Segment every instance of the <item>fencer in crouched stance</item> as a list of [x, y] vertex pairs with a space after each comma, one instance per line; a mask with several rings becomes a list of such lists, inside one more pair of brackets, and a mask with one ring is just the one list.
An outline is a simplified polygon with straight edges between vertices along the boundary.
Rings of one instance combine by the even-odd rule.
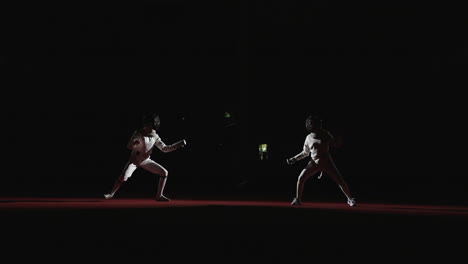
[[181, 140], [171, 145], [166, 145], [161, 139], [157, 132], [160, 126], [160, 120], [158, 115], [152, 113], [143, 115], [143, 127], [135, 131], [129, 141], [127, 147], [131, 152], [130, 157], [121, 174], [116, 180], [111, 192], [103, 196], [107, 199], [111, 199], [123, 183], [129, 179], [137, 168], [142, 168], [160, 176], [158, 186], [157, 193], [155, 199], [157, 201], [170, 201], [170, 199], [164, 196], [164, 190], [169, 172], [162, 166], [151, 159], [152, 152], [155, 146], [164, 153], [171, 152], [186, 145], [186, 140]]
[[327, 173], [338, 185], [347, 198], [347, 202], [349, 206], [353, 206], [356, 204], [355, 200], [352, 196], [348, 186], [346, 182], [337, 168], [330, 154], [329, 150], [330, 146], [339, 147], [340, 143], [329, 131], [323, 129], [321, 118], [314, 116], [309, 116], [306, 120], [306, 128], [309, 133], [306, 137], [303, 149], [300, 153], [291, 158], [287, 159], [287, 163], [290, 165], [300, 160], [310, 156], [311, 159], [305, 168], [301, 172], [298, 178], [296, 188], [296, 195], [290, 205], [301, 205], [304, 186], [305, 182], [313, 175], [320, 172], [319, 178], [321, 178], [323, 172]]

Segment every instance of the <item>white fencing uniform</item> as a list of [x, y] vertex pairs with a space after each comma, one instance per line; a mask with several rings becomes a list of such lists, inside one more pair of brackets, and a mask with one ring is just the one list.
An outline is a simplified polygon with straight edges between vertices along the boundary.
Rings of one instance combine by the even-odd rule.
[[[330, 146], [334, 146], [337, 147], [337, 143], [335, 139], [327, 130], [320, 129], [312, 132], [307, 135], [304, 143], [303, 150], [292, 158], [293, 162], [303, 159], [310, 156], [311, 159], [307, 165], [300, 174], [297, 184], [296, 196], [292, 203], [294, 205], [300, 204], [304, 184], [307, 179], [318, 172], [326, 172], [338, 185], [348, 199], [348, 203], [351, 207], [355, 205], [355, 201], [352, 197], [348, 186], [335, 164], [330, 153]], [[321, 173], [319, 177], [321, 177]]]
[[169, 152], [173, 151], [177, 149], [181, 146], [179, 142], [171, 145], [167, 145], [163, 142], [158, 134], [154, 130], [148, 135], [144, 135], [141, 130], [135, 131], [130, 140], [129, 145], [132, 145], [136, 139], [139, 143], [134, 146], [129, 159], [120, 177], [120, 181], [125, 181], [132, 176], [133, 172], [139, 167], [156, 174], [166, 177], [168, 173], [166, 169], [156, 162], [150, 158], [154, 147], [155, 146], [163, 152]]
[[301, 160], [309, 156], [311, 159], [304, 170], [302, 174], [307, 178], [314, 174], [318, 172], [324, 172], [328, 174], [332, 179], [340, 185], [345, 184], [341, 174], [337, 168], [331, 156], [330, 151], [330, 146], [336, 146], [335, 138], [326, 130], [322, 129], [317, 131], [312, 132], [307, 135], [304, 143], [303, 150], [298, 154], [293, 157], [296, 161]]

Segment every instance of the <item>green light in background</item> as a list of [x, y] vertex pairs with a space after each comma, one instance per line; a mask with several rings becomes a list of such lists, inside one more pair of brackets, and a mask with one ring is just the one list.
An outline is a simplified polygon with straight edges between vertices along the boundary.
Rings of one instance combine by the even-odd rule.
[[259, 156], [261, 160], [265, 160], [268, 159], [268, 144], [259, 144]]

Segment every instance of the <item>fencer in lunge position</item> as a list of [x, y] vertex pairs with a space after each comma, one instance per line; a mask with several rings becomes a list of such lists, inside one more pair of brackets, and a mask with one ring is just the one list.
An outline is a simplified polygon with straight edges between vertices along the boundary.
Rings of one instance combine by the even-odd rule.
[[323, 172], [327, 173], [338, 185], [347, 198], [347, 202], [349, 206], [353, 206], [356, 204], [355, 200], [352, 196], [348, 186], [346, 182], [337, 168], [330, 154], [330, 146], [335, 147], [339, 147], [342, 143], [334, 137], [331, 133], [323, 128], [321, 119], [316, 116], [309, 116], [306, 120], [306, 128], [309, 133], [306, 137], [302, 152], [286, 160], [289, 165], [296, 163], [298, 161], [310, 156], [311, 159], [305, 168], [303, 169], [298, 177], [296, 189], [296, 195], [290, 205], [302, 205], [302, 198], [305, 182], [313, 175], [320, 172], [318, 178], [320, 179]]
[[123, 183], [129, 179], [137, 168], [142, 168], [160, 176], [158, 185], [157, 194], [155, 198], [156, 201], [170, 201], [170, 199], [164, 196], [163, 192], [165, 187], [168, 175], [168, 171], [159, 164], [151, 159], [151, 155], [155, 145], [160, 150], [165, 153], [173, 151], [186, 145], [186, 140], [181, 140], [171, 145], [166, 145], [161, 139], [157, 132], [160, 126], [160, 120], [158, 115], [152, 113], [143, 115], [143, 127], [135, 131], [129, 141], [127, 147], [131, 152], [130, 157], [121, 174], [116, 180], [111, 192], [103, 196], [107, 199], [111, 199]]

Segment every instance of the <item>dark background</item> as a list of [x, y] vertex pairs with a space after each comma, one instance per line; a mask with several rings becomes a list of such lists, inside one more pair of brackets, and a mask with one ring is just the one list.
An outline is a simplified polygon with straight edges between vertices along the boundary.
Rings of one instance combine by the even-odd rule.
[[[455, 6], [370, 3], [340, 3], [329, 1], [166, 1], [103, 2], [85, 3], [81, 2], [21, 4], [4, 8], [0, 65], [5, 76], [2, 80], [3, 149], [2, 196], [21, 196], [100, 197], [109, 190], [130, 155], [125, 146], [133, 131], [140, 126], [140, 115], [147, 110], [160, 114], [162, 125], [160, 136], [168, 145], [184, 138], [189, 142], [186, 148], [167, 154], [155, 150], [152, 157], [170, 171], [166, 194], [175, 199], [198, 197], [218, 198], [228, 195], [237, 199], [254, 196], [266, 199], [293, 199], [296, 178], [307, 161], [289, 167], [284, 160], [300, 152], [306, 135], [304, 120], [310, 114], [318, 113], [324, 118], [326, 127], [345, 142], [342, 148], [332, 150], [332, 155], [359, 202], [383, 201], [412, 203], [467, 204], [466, 192], [468, 184], [464, 171], [458, 168], [464, 163], [464, 91], [468, 57], [467, 20], [462, 8]], [[119, 197], [151, 197], [155, 194], [157, 178], [141, 169], [118, 192]], [[326, 176], [320, 182], [311, 179], [306, 186], [305, 200], [345, 200], [336, 185]], [[269, 143], [269, 160], [260, 161], [257, 148], [260, 143]], [[232, 114], [230, 120], [224, 117], [225, 112]]]

